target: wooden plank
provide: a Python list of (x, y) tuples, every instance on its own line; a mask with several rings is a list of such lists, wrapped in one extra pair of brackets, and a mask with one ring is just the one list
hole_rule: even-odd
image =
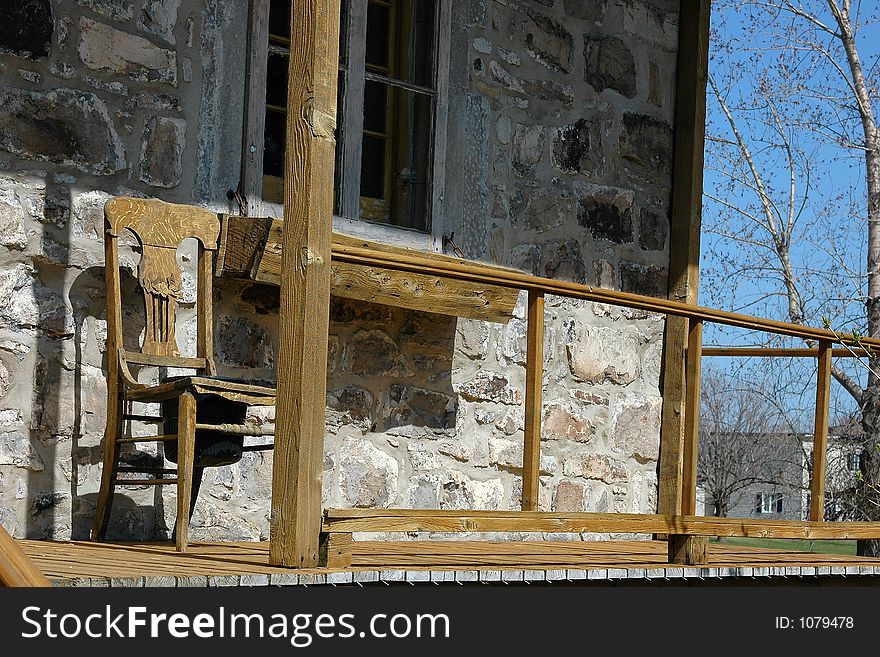
[(322, 484), (326, 391), (327, 337), (329, 326), (330, 278), (337, 84), (340, 11), (340, 0), (299, 0), (291, 4), (291, 43), (288, 84), (285, 172), (285, 193), (278, 360), (276, 426), (270, 534), (270, 563), (298, 567), (318, 566), (322, 502)]
[(216, 369), (214, 361), (213, 310), (213, 264), (214, 252), (206, 249), (199, 243), (198, 249), (197, 296), (197, 357), (205, 362), (201, 367), (207, 375), (212, 376), (216, 375)]
[(263, 188), (263, 162), (265, 126), (266, 82), (267, 75), (269, 0), (249, 0), (249, 13), (250, 21), (247, 44), (247, 65), (244, 122), (245, 129), (243, 134), (241, 176), (241, 190), (246, 197), (248, 214), (257, 216), (262, 210)]
[(159, 367), (172, 367), (194, 369), (204, 369), (207, 365), (207, 360), (203, 357), (195, 358), (154, 354), (147, 354), (126, 350), (125, 349), (124, 356), (126, 363)]
[[(586, 568), (662, 568), (667, 562), (666, 542), (650, 541), (492, 541), (403, 541), (399, 542), (357, 541), (352, 543), (352, 569), (424, 569), (443, 570), (520, 567), (527, 566), (532, 569)], [(154, 576), (193, 576), (285, 573), (289, 570), (269, 564), (267, 542), (192, 543), (187, 553), (176, 553), (171, 543), (103, 543), (21, 540), (16, 541), (26, 555), (50, 578), (59, 579)], [(840, 566), (878, 566), (880, 560), (846, 555), (816, 554), (711, 543), (708, 548), (709, 562), (706, 566)], [(335, 569), (323, 568), (299, 571), (303, 573), (328, 573)]]
[[(680, 4), (673, 161), (673, 184), (670, 215), (668, 299), (691, 304), (697, 304), (698, 292), (703, 170), (710, 14), (710, 0), (696, 0)], [(681, 511), (680, 493), (682, 488), (686, 398), (685, 351), (688, 338), (688, 324), (683, 318), (667, 317), (664, 339), (661, 438), (658, 481), (658, 510), (662, 513), (676, 513)]]
[[(501, 286), (461, 281), (423, 274), (405, 274), (381, 268), (332, 261), (331, 266), (331, 295), (346, 298), (487, 321), (505, 323), (511, 318), (519, 290)], [(282, 220), (255, 219), (224, 216), (225, 235), (223, 268), (216, 271), (217, 275), (251, 278), (259, 282), (275, 285), (280, 284), (284, 224)], [(333, 244), (366, 248), (389, 255), (409, 255), (419, 258), (428, 265), (439, 262), (456, 263), (459, 259), (440, 254), (420, 252), (337, 233), (333, 233)]]
[(335, 244), (333, 248), (333, 258), (337, 261), (468, 281), (511, 287), (522, 290), (537, 290), (549, 294), (620, 306), (653, 313), (692, 318), (720, 324), (810, 340), (826, 339), (835, 343), (856, 344), (880, 349), (880, 338), (869, 338), (837, 333), (830, 330), (745, 315), (673, 300), (593, 287), (588, 285), (536, 276), (485, 264), (467, 261), (426, 263), (423, 257), (406, 254), (392, 256), (365, 248)]
[(542, 404), (542, 390), (544, 331), (544, 295), (540, 292), (530, 291), (528, 299), (525, 410), (521, 505), (524, 511), (538, 511), (539, 504)]
[(670, 564), (697, 565), (702, 565), (708, 563), (708, 537), (704, 536), (693, 536), (669, 535), (668, 540), (668, 560)]
[(811, 522), (738, 518), (719, 518), (707, 516), (677, 516), (665, 514), (565, 513), (526, 511), (473, 511), (387, 510), (358, 509), (354, 510), (326, 510), (323, 530), (327, 532), (516, 532), (524, 531), (578, 533), (592, 532), (603, 533), (661, 533), (692, 536), (722, 536), (766, 538), (821, 539), (850, 539), (880, 537), (880, 522)]
[[(400, 248), (358, 239), (358, 246), (340, 240), (341, 234), (336, 234), (332, 248), (333, 261), (370, 267), (510, 288), (517, 290), (535, 290), (550, 294), (678, 317), (699, 319), (708, 322), (799, 338), (805, 340), (828, 340), (835, 344), (862, 345), (873, 348), (880, 348), (880, 338), (858, 338), (850, 334), (836, 334), (830, 330), (751, 316), (697, 305), (671, 299), (663, 299), (530, 275), (510, 269)], [(683, 375), (685, 343), (681, 345), (682, 380)]]
[[(188, 545), (189, 523), (191, 502), (192, 482), (194, 467), (195, 431), (197, 412), (196, 400), (192, 393), (186, 392), (180, 396), (178, 403), (178, 430), (177, 455), (178, 475), (176, 480), (177, 486), (177, 514), (175, 526), (175, 537), (176, 547), (179, 552), (186, 552)], [(163, 479), (152, 483), (164, 483)]]
[(0, 524), (0, 586), (7, 587), (51, 587), (50, 583), (34, 561), (24, 552), (19, 544), (8, 534)]
[[(703, 347), (703, 356), (728, 357), (783, 357), (794, 358), (798, 357), (815, 358), (819, 357), (819, 350), (815, 348), (781, 348), (759, 347)], [(871, 355), (863, 348), (836, 348), (832, 350), (832, 357), (850, 357), (867, 358)]]
[(686, 375), (685, 430), (683, 460), (681, 509), (683, 515), (696, 515), (697, 478), (698, 474), (698, 449), (701, 391), (700, 387), (702, 354), (702, 322), (698, 320), (690, 320), (686, 361)]
[(827, 448), (829, 425), (829, 417), (832, 358), (830, 342), (822, 340), (819, 344), (815, 422), (811, 479), (811, 496), (810, 521), (820, 521), (824, 519), (824, 511), (827, 459)]

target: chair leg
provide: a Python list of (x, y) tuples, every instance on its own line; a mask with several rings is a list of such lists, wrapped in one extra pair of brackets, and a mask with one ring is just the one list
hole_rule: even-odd
[(185, 552), (187, 548), (192, 489), (196, 414), (196, 400), (192, 393), (186, 391), (179, 399), (177, 439), (178, 443), (177, 484), (177, 516), (175, 526), (175, 540), (177, 552)]
[(117, 440), (122, 434), (122, 399), (117, 395), (112, 395), (108, 400), (104, 441), (104, 449), (102, 475), (92, 533), (92, 541), (102, 541), (105, 536), (109, 520), (114, 494), (112, 483), (116, 476), (119, 452), (119, 446)]

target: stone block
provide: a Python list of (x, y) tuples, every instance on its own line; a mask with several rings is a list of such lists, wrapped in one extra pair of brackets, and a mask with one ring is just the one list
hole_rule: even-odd
[(175, 187), (180, 183), (182, 174), (182, 158), (186, 145), (186, 121), (181, 119), (157, 116), (152, 116), (146, 120), (143, 134), (140, 164), (140, 180), (154, 187), (169, 188)]
[(658, 179), (664, 179), (670, 175), (672, 166), (673, 132), (672, 128), (666, 121), (647, 115), (630, 112), (624, 112), (619, 142), (620, 157), (637, 165), (643, 173)]
[(45, 161), (75, 167), (83, 171), (100, 175), (108, 175), (124, 169), (126, 163), (124, 146), (114, 126), (105, 103), (90, 92), (62, 88), (45, 91), (30, 91), (6, 87), (0, 90), (0, 149), (25, 159)]
[(659, 457), (662, 399), (657, 397), (645, 398), (620, 396), (614, 411), (611, 434), (611, 448), (618, 453), (636, 458), (639, 462), (656, 461)]
[(503, 375), (481, 369), (473, 379), (463, 384), (459, 389), (459, 394), (466, 399), (472, 401), (488, 401), (511, 405), (518, 405), (522, 403), (522, 394), (520, 390), (511, 386), (509, 380)]
[(525, 43), (526, 51), (537, 61), (553, 71), (568, 73), (570, 69), (573, 40), (572, 36), (562, 24), (546, 16), (534, 11), (528, 11), (528, 20), (525, 27)]
[(668, 273), (666, 269), (653, 265), (646, 266), (636, 262), (622, 262), (619, 267), (620, 281), (620, 287), (622, 291), (658, 297), (665, 297), (667, 293)]
[(10, 189), (0, 189), (0, 244), (14, 250), (22, 250), (27, 247), (28, 239), (24, 224), (25, 214), (23, 207), (15, 192)]
[(391, 337), (384, 331), (377, 329), (371, 330), (361, 330), (354, 334), (345, 345), (342, 360), (342, 371), (349, 374), (372, 377), (373, 376), (411, 376), (413, 371), (409, 363)]
[(554, 440), (567, 439), (582, 443), (588, 443), (595, 436), (596, 428), (593, 423), (583, 411), (581, 407), (566, 401), (556, 401), (545, 405), (543, 412), (541, 436), (543, 440)]
[(107, 71), (119, 74), (125, 74), (131, 79), (143, 82), (154, 81), (176, 86), (177, 82), (177, 64), (175, 51), (160, 48), (142, 37), (119, 30), (111, 26), (81, 16), (79, 23), (80, 33), (78, 52), (81, 61), (90, 69)]
[(563, 0), (563, 7), (567, 16), (574, 18), (581, 18), (596, 23), (601, 23), (604, 19), (607, 6), (607, 0)]
[(628, 482), (630, 474), (625, 462), (603, 454), (593, 453), (579, 453), (568, 457), (563, 462), (563, 474), (570, 477), (582, 477), (589, 479), (597, 480), (610, 484)]
[(639, 217), (639, 244), (642, 249), (648, 251), (654, 251), (663, 250), (666, 245), (668, 230), (668, 220), (666, 216), (642, 207)]
[(628, 98), (634, 98), (636, 94), (636, 69), (634, 55), (624, 40), (616, 36), (584, 34), (584, 48), (585, 60), (584, 79), (599, 94), (607, 89), (615, 91)]
[(545, 261), (544, 268), (544, 274), (549, 278), (580, 283), (586, 283), (586, 271), (580, 244), (576, 239), (568, 239), (560, 241), (546, 242), (543, 247)]
[(494, 479), (486, 481), (475, 480), (460, 472), (450, 471), (442, 485), (441, 504), (441, 509), (483, 509), (494, 510), (500, 508), (504, 493), (504, 488), (500, 479)]
[(177, 23), (179, 8), (182, 0), (146, 0), (137, 20), (138, 27), (158, 36), (170, 44), (175, 44), (175, 39), (173, 31)]
[(640, 336), (634, 327), (618, 327), (588, 326), (572, 320), (567, 322), (565, 341), (570, 371), (577, 380), (592, 383), (602, 383), (609, 382), (623, 385), (633, 382), (642, 370), (639, 355), (642, 348)]
[(554, 166), (565, 173), (574, 174), (584, 174), (588, 176), (597, 176), (603, 173), (605, 168), (605, 162), (602, 138), (602, 126), (600, 122), (581, 118), (574, 123), (556, 129), (553, 139), (552, 152), (552, 161)]
[(343, 496), (352, 507), (371, 507), (388, 508), (396, 498), (399, 468), (397, 460), (365, 439), (347, 438), (342, 443), (342, 456), (339, 467), (340, 487)]

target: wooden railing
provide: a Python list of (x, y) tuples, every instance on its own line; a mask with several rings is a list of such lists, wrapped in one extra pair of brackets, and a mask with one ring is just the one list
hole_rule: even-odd
[[(693, 564), (706, 561), (705, 536), (759, 536), (769, 538), (880, 538), (880, 522), (824, 523), (824, 501), (832, 356), (867, 356), (866, 349), (880, 348), (880, 339), (842, 335), (828, 329), (809, 327), (658, 298), (549, 279), (469, 261), (441, 262), (426, 259), (417, 252), (388, 254), (349, 244), (332, 244), (332, 261), (528, 291), (525, 415), (522, 512), (377, 510), (326, 510), (324, 520), (330, 563), (346, 565), (352, 531), (517, 531), (634, 532), (667, 534), (670, 541), (670, 560)], [(644, 514), (640, 515), (583, 513), (565, 514), (538, 512), (540, 433), (541, 428), (544, 296), (549, 294), (613, 305), (687, 319), (685, 434), (681, 458), (680, 515)], [(703, 356), (775, 356), (816, 357), (818, 363), (810, 522), (696, 517), (697, 462), (699, 427), (701, 362)], [(702, 348), (703, 323), (719, 324), (797, 338), (819, 346), (794, 349), (726, 348)], [(848, 346), (834, 349), (833, 344)]]
[(51, 587), (50, 582), (10, 535), (0, 525), (0, 586), (9, 587)]

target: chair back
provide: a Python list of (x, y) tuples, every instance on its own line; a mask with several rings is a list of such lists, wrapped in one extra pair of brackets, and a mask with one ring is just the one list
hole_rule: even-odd
[[(213, 256), (217, 248), (220, 224), (217, 214), (204, 208), (167, 203), (159, 200), (118, 197), (105, 203), (105, 264), (107, 281), (108, 355), (111, 359), (116, 351), (129, 362), (149, 365), (194, 368), (213, 374), (212, 295), (212, 278)], [(137, 279), (145, 298), (145, 337), (139, 353), (123, 350), (121, 320), (120, 266), (118, 254), (118, 239), (126, 229), (133, 233), (142, 250)], [(198, 240), (197, 311), (198, 333), (196, 358), (181, 357), (176, 338), (176, 309), (182, 293), (183, 276), (176, 257), (178, 247), (187, 237)]]

